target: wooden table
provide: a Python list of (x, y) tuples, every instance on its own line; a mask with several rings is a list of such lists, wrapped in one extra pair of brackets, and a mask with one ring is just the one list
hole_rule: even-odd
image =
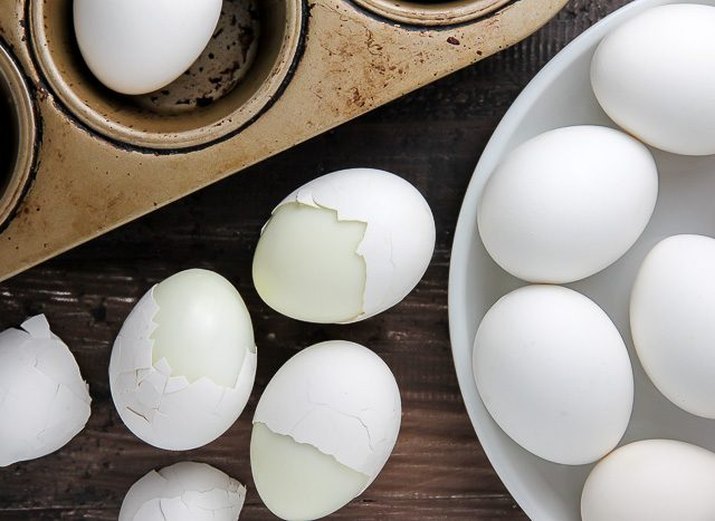
[[(207, 461), (248, 485), (249, 493), (241, 520), (275, 519), (261, 504), (252, 484), (248, 455), (250, 420), (258, 397), (275, 370), (296, 351), (318, 341), (339, 338), (359, 342), (374, 349), (393, 369), (401, 389), (404, 413), (399, 442), (385, 469), (368, 491), (331, 518), (347, 520), (527, 520), (503, 486), (483, 453), (464, 409), (453, 368), (448, 334), (447, 285), (451, 243), (462, 197), (477, 160), (496, 124), (520, 91), (546, 61), (574, 37), (626, 0), (573, 0), (547, 27), (518, 45), (439, 82), (53, 260), (0, 285), (0, 328), (17, 325), (28, 315), (45, 312), (56, 333), (70, 346), (92, 391), (93, 413), (87, 428), (62, 450), (45, 458), (0, 469), (0, 520), (115, 520), (124, 494), (130, 485), (149, 470), (183, 460)], [(251, 259), (260, 229), (276, 202), (299, 185), (325, 172), (352, 166), (372, 166), (396, 172), (414, 183), (431, 203), (437, 222), (437, 248), (431, 265), (417, 289), (397, 307), (362, 323), (346, 326), (306, 325), (278, 315), (261, 302), (251, 284)], [(223, 437), (205, 448), (185, 453), (164, 452), (140, 442), (123, 426), (110, 400), (107, 367), (113, 339), (136, 300), (154, 283), (189, 266), (217, 270), (237, 285), (252, 314), (259, 351), (259, 369), (252, 398), (241, 418)]]

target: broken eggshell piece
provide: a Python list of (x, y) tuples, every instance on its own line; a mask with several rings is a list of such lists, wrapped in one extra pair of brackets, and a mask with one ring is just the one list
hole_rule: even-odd
[(397, 383), (387, 365), (374, 353), (361, 345), (345, 341), (327, 341), (305, 349), (290, 359), (270, 381), (257, 406), (251, 442), (251, 465), (257, 491), (268, 508), (276, 515), (287, 520), (318, 519), (337, 510), (362, 493), (373, 481), (384, 466), (396, 443), (401, 419), (401, 402)]
[(193, 462), (180, 462), (157, 471), (153, 470), (137, 481), (127, 492), (120, 511), (118, 521), (237, 521), (245, 500), (246, 490), (244, 486), (221, 471), (206, 464)]
[(234, 287), (220, 275), (204, 270), (187, 270), (170, 277), (154, 287), (139, 301), (126, 320), (114, 344), (109, 369), (112, 397), (121, 418), (132, 432), (147, 443), (167, 450), (188, 450), (202, 446), (219, 437), (236, 421), (246, 404), (254, 383), (257, 356), (250, 317), (243, 301)]
[(0, 467), (7, 466), (19, 461), (31, 460), (52, 453), (66, 444), (83, 429), (90, 416), (90, 398), (87, 385), (83, 380), (78, 366), (68, 347), (52, 332), (44, 315), (38, 315), (25, 321), (21, 326), (23, 330), (9, 329), (0, 334)]
[(264, 227), (254, 256), (253, 269), (254, 282), (261, 298), (275, 310), (296, 319), (321, 323), (348, 323), (362, 320), (386, 310), (401, 301), (418, 283), (428, 267), (435, 245), (435, 222), (429, 206), (418, 190), (404, 179), (385, 171), (366, 168), (355, 168), (327, 174), (304, 185), (285, 198), (274, 210), (271, 218)]

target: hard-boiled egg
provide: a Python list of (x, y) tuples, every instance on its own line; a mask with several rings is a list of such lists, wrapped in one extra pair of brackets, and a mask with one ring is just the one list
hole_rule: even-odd
[(305, 349), (290, 359), (272, 378), (261, 397), (256, 410), (251, 441), (251, 468), (258, 493), (268, 508), (280, 518), (291, 521), (319, 519), (337, 510), (362, 493), (376, 477), (385, 464), (396, 442), (401, 419), (401, 402), (398, 388), (390, 369), (375, 353), (360, 345), (344, 341), (328, 341)]
[(474, 343), (473, 368), (478, 391), (486, 408), (499, 426), (515, 441), (530, 452), (546, 460), (569, 465), (587, 464), (601, 458), (615, 447), (625, 432), (632, 411), (634, 387), (631, 365), (625, 345), (618, 331), (604, 311), (588, 298), (572, 290), (557, 286), (535, 285), (517, 289), (498, 300), (482, 319)]
[(635, 347), (642, 365), (656, 387), (671, 401), (688, 412), (715, 420), (715, 239), (698, 235), (676, 235), (663, 240), (653, 248), (642, 263), (632, 291), (630, 309), (631, 329)]
[(625, 22), (605, 38), (597, 49), (592, 62), (591, 77), (594, 92), (605, 112), (619, 125), (652, 146), (674, 153), (690, 155), (704, 155), (715, 154), (715, 40), (715, 6), (678, 3), (652, 8)]
[(6, 466), (16, 462), (38, 458), (53, 452), (65, 445), (83, 429), (90, 416), (90, 398), (87, 385), (83, 380), (77, 363), (66, 345), (52, 332), (44, 314), (29, 319), (22, 324), (22, 329), (8, 329), (0, 334), (0, 466)]
[(169, 84), (187, 70), (203, 51), (212, 36), (221, 12), (222, 0), (153, 0), (149, 2), (142, 0), (74, 0), (74, 27), (80, 51), (90, 70), (107, 87), (123, 94), (143, 94), (157, 90)]
[(584, 486), (581, 502), (582, 521), (708, 521), (715, 518), (715, 454), (697, 446), (674, 440), (645, 440), (632, 443), (616, 450), (608, 456), (593, 469)]
[(404, 179), (384, 171), (365, 168), (337, 171), (311, 181), (288, 196), (274, 210), (272, 216), (265, 226), (255, 252), (253, 270), (254, 283), (261, 298), (275, 310), (290, 317), (310, 322), (327, 323), (344, 323), (362, 320), (385, 310), (401, 301), (418, 283), (430, 262), (435, 242), (435, 224), (430, 208), (420, 193)]
[(246, 490), (244, 486), (221, 471), (206, 464), (191, 462), (180, 462), (157, 471), (151, 471), (132, 485), (125, 497), (120, 511), (118, 521), (236, 521), (244, 504)]
[(226, 279), (211, 271), (194, 269), (178, 273), (151, 288), (137, 304), (124, 323), (114, 344), (109, 369), (111, 393), (119, 415), (130, 430), (141, 439), (157, 447), (172, 450), (186, 450), (207, 444), (225, 432), (238, 418), (248, 399), (254, 382), (256, 367), (256, 350), (250, 316), (238, 291)]
[(630, 136), (610, 128), (586, 125), (561, 128), (546, 132), (525, 142), (508, 154), (487, 181), (478, 207), (478, 228), (484, 246), (495, 261), (509, 273), (526, 281), (545, 283), (563, 283), (585, 278), (607, 267), (623, 255), (636, 241), (648, 223), (655, 206), (658, 189), (657, 169), (653, 157), (646, 147)]

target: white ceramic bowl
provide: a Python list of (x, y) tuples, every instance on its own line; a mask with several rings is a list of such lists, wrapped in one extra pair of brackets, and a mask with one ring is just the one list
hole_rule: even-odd
[[(624, 21), (648, 8), (677, 2), (670, 0), (637, 0), (609, 16), (581, 35), (554, 58), (528, 85), (504, 117), (484, 151), (467, 190), (456, 230), (451, 261), (449, 288), (449, 314), (452, 348), (458, 379), (467, 410), (484, 450), (511, 494), (533, 521), (576, 521), (580, 519), (580, 496), (583, 484), (592, 466), (569, 467), (547, 462), (521, 449), (492, 420), (479, 397), (472, 372), (473, 342), (480, 320), (492, 304), (507, 292), (526, 283), (507, 274), (492, 261), (482, 245), (477, 228), (477, 202), (488, 177), (505, 154), (524, 141), (546, 130), (574, 124), (601, 124), (616, 127), (600, 108), (590, 88), (589, 67), (594, 49), (605, 35)], [(628, 307), (630, 290), (642, 259), (659, 240), (676, 233), (698, 233), (715, 237), (715, 156), (699, 157), (678, 156), (654, 150), (660, 177), (659, 199), (652, 220), (635, 246), (622, 258), (604, 271), (569, 286), (587, 295), (604, 308), (619, 329), (628, 346), (635, 373), (635, 406), (631, 422), (622, 443), (648, 438), (675, 438), (715, 450), (715, 421), (695, 417), (675, 407), (655, 389), (641, 368), (633, 349), (628, 322)], [(698, 0), (692, 3), (715, 5), (715, 0)]]

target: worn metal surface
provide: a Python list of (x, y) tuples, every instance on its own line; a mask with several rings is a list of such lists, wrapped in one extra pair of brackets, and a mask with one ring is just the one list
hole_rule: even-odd
[(186, 153), (160, 154), (110, 142), (84, 127), (67, 114), (40, 78), (28, 46), (25, 0), (1, 0), (0, 5), (0, 35), (13, 50), (36, 88), (37, 102), (42, 118), (42, 137), (38, 169), (32, 187), (15, 218), (0, 236), (0, 280), (235, 172), (502, 49), (533, 32), (559, 9), (565, 0), (518, 0), (489, 16), (468, 24), (436, 30), (419, 29), (387, 23), (346, 0), (309, 0), (304, 50), (293, 76), (280, 97), (257, 121), (232, 138)]
[[(114, 521), (127, 487), (150, 469), (184, 459), (210, 462), (246, 483), (250, 490), (242, 521), (276, 520), (260, 503), (251, 480), (248, 458), (249, 422), (259, 394), (279, 366), (299, 348), (324, 339), (343, 338), (367, 344), (388, 362), (400, 385), (404, 408), (403, 425), (395, 452), (377, 481), (360, 497), (330, 519), (370, 521), (526, 521), (526, 517), (514, 503), (485, 458), (464, 410), (452, 365), (447, 326), (446, 294), (450, 246), (462, 196), (480, 153), (502, 115), (531, 77), (568, 41), (626, 0), (573, 0), (546, 28), (514, 47), (269, 160), (0, 284), (0, 328), (18, 324), (29, 314), (43, 312), (72, 349), (90, 386), (94, 412), (87, 429), (60, 452), (39, 460), (0, 469), (0, 521)], [(387, 169), (403, 175), (420, 189), (434, 210), (437, 223), (437, 251), (422, 283), (401, 305), (363, 323), (329, 327), (300, 323), (277, 315), (260, 302), (250, 281), (250, 259), (261, 227), (273, 206), (292, 190), (316, 176), (336, 169), (361, 165)], [(226, 435), (203, 449), (177, 454), (156, 450), (135, 439), (120, 422), (108, 394), (107, 367), (111, 344), (129, 310), (150, 284), (192, 265), (216, 269), (235, 283), (245, 298), (254, 321), (259, 354), (257, 384), (246, 412)]]

